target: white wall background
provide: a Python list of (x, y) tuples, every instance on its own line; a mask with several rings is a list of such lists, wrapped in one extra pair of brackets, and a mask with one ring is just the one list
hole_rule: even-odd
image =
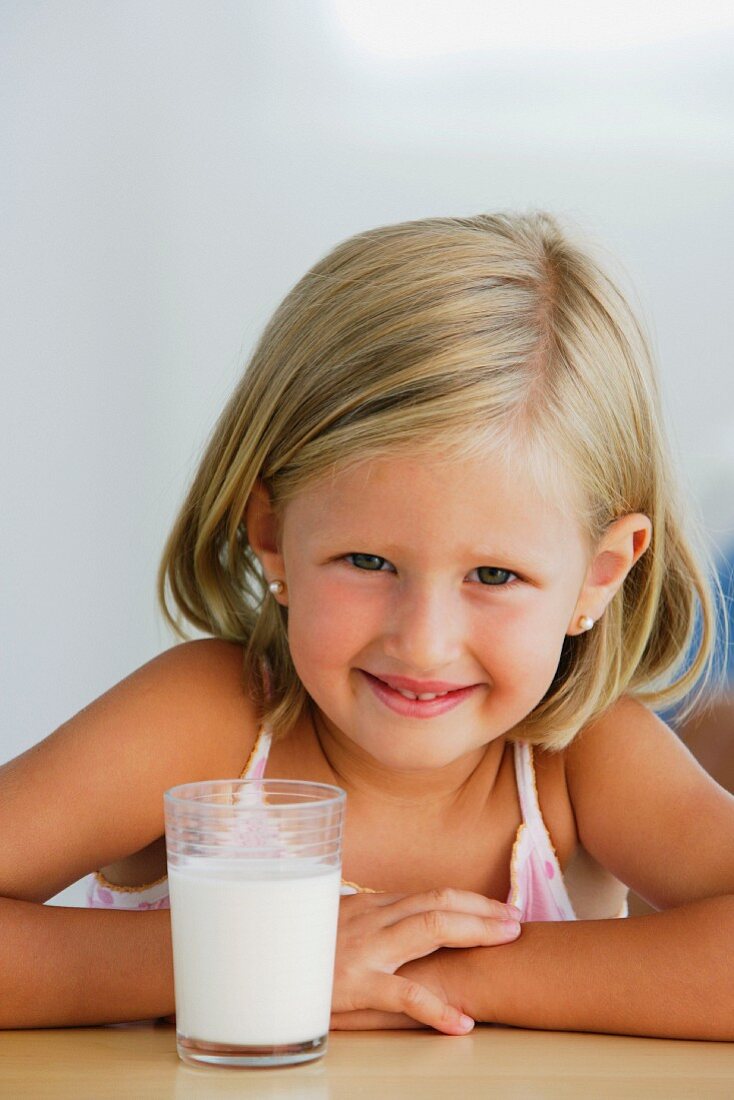
[(734, 381), (731, 265), (734, 252), (734, 9), (722, 3), (570, 2), (467, 0), (266, 0), (4, 0), (0, 12), (0, 131), (2, 422), (0, 763), (28, 748), (128, 673), (174, 643), (154, 608), (154, 579), (163, 542), (207, 436), (269, 313), (304, 270), (338, 241), (364, 228), (410, 218), (540, 206), (569, 217), (606, 249), (652, 332), (682, 463), (715, 545), (734, 542)]

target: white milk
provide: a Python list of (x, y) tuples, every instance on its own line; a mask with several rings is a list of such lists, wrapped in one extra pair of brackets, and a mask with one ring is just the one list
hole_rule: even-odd
[(215, 861), (201, 858), (179, 867), (169, 865), (169, 873), (177, 1032), (187, 1038), (234, 1045), (276, 1045), (312, 1040), (327, 1033), (329, 1028), (340, 892), (340, 868), (288, 857), (277, 859)]

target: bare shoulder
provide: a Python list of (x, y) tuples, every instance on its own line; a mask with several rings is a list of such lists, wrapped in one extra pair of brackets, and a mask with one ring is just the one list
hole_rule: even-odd
[(565, 752), (566, 779), (582, 845), (604, 866), (652, 906), (661, 910), (707, 896), (734, 892), (734, 798), (705, 771), (679, 737), (659, 717), (636, 699), (625, 695), (578, 735)]
[(43, 901), (90, 871), (142, 849), (163, 834), (163, 791), (180, 783), (240, 774), (252, 749), (259, 729), (258, 716), (243, 680), (243, 647), (216, 639), (202, 639), (175, 646), (147, 662), (104, 693), (36, 745), (0, 768), (0, 834), (4, 839), (0, 854), (0, 895)]
[(205, 779), (210, 771), (220, 775), (229, 774), (245, 753), (245, 760), (258, 732), (258, 716), (244, 680), (242, 645), (214, 638), (207, 638), (178, 644), (155, 657), (122, 680), (63, 725), (57, 733), (83, 728), (85, 718), (96, 719), (103, 715), (120, 721), (119, 735), (134, 739), (141, 735), (132, 722), (139, 716), (149, 732), (148, 743), (165, 756), (172, 752), (180, 759), (182, 767)]
[(138, 671), (144, 675), (147, 669), (157, 678), (163, 693), (173, 692), (174, 698), (181, 690), (190, 693), (189, 706), (193, 705), (202, 718), (218, 722), (229, 717), (240, 719), (244, 716), (249, 719), (253, 734), (256, 733), (257, 716), (244, 676), (244, 650), (242, 645), (215, 638), (206, 638), (179, 644), (162, 653)]
[[(680, 746), (682, 754), (686, 751), (676, 734), (650, 709), (632, 696), (623, 695), (594, 721), (583, 727), (563, 752), (567, 780), (573, 781), (582, 777), (583, 773), (602, 767), (607, 760), (616, 760), (618, 764), (629, 764), (635, 751), (644, 752), (662, 744)], [(624, 774), (626, 767), (616, 769), (621, 778)]]

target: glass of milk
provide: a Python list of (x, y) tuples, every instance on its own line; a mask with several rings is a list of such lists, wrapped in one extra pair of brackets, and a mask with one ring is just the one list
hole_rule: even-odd
[(340, 895), (342, 840), (346, 793), (336, 786), (295, 780), (237, 779), (194, 782), (175, 787), (164, 793), (165, 827), (171, 915), (178, 1055), (185, 1063), (230, 1066), (277, 1066), (313, 1060), (326, 1054), (330, 1016)]

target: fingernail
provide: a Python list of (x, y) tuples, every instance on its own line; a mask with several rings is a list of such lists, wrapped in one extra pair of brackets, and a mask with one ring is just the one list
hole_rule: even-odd
[(501, 922), (508, 935), (515, 935), (519, 934), (520, 930), (520, 925), (517, 921), (511, 920), (504, 920)]
[(472, 1018), (465, 1015), (461, 1015), (459, 1019), (459, 1026), (465, 1030), (469, 1030), (473, 1028), (475, 1022)]
[(522, 910), (515, 906), (511, 905), (507, 905), (506, 908), (507, 912), (513, 916), (519, 919), (522, 915)]

